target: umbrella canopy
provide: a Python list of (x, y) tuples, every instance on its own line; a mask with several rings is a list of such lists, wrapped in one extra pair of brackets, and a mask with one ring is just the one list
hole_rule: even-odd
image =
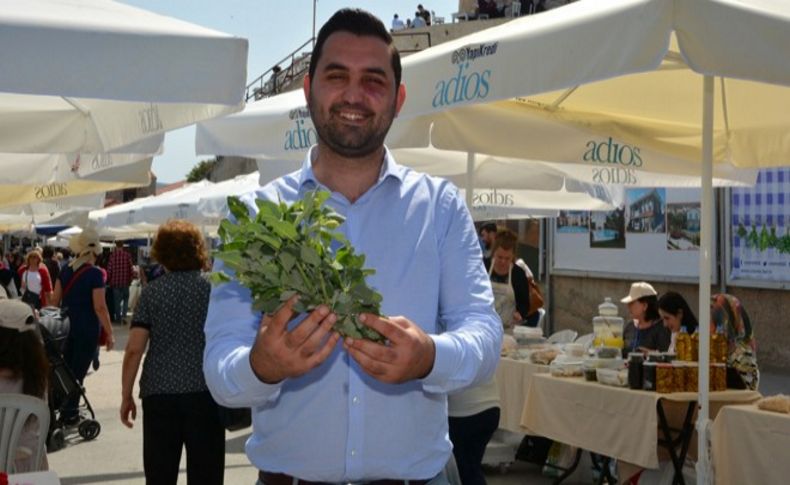
[(143, 138), (241, 109), (246, 77), (247, 41), (208, 29), (108, 0), (85, 0), (78, 2), (63, 0), (0, 0), (0, 126), (0, 151), (19, 153), (95, 153), (106, 152)]
[(38, 202), (0, 208), (0, 232), (7, 232), (19, 230), (27, 230), (39, 225), (82, 225), (88, 222), (88, 211), (100, 208), (104, 200), (104, 193), (98, 193), (89, 195), (66, 197), (50, 202)]
[(187, 197), (197, 198), (197, 194), (214, 184), (206, 179), (198, 182), (185, 185), (179, 188), (158, 195), (135, 199), (131, 201), (91, 212), (89, 216), (100, 234), (109, 233), (128, 236), (155, 233), (160, 224), (171, 218), (189, 218), (188, 208), (178, 204), (168, 205), (168, 201), (179, 199), (183, 200)]
[[(92, 194), (103, 194), (107, 191), (147, 185), (150, 181), (150, 171), (152, 156), (161, 152), (164, 135), (159, 134), (121, 148), (109, 153), (51, 154), (47, 153), (31, 154), (0, 153), (0, 207), (24, 204), (33, 204)], [(71, 202), (66, 200), (60, 206), (70, 206)], [(91, 210), (101, 206), (91, 206)]]

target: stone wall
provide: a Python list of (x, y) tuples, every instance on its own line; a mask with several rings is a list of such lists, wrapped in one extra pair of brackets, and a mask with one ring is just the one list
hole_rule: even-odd
[[(627, 317), (627, 307), (618, 300), (628, 294), (631, 281), (611, 279), (551, 275), (552, 296), (549, 311), (555, 331), (570, 328), (578, 331), (580, 335), (592, 332), (592, 319), (597, 313), (597, 308), (607, 295), (620, 307), (620, 316)], [(758, 346), (758, 362), (762, 368), (778, 369), (786, 371), (790, 370), (790, 310), (790, 291), (747, 288), (729, 287), (727, 292), (736, 296), (741, 300), (753, 323)], [(671, 290), (679, 292), (685, 297), (696, 314), (698, 306), (698, 285), (658, 282), (653, 285), (659, 294)], [(714, 293), (721, 291), (717, 285), (710, 290)]]

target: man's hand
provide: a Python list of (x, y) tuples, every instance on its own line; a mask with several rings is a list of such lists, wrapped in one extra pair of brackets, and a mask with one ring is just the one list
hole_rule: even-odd
[(383, 318), (370, 314), (361, 314), (359, 318), (362, 323), (376, 330), (389, 340), (388, 346), (361, 339), (344, 338), (344, 346), (349, 353), (368, 374), (383, 382), (390, 383), (400, 383), (415, 379), (423, 378), (429, 374), (433, 367), (435, 355), (435, 348), (433, 340), (418, 326), (403, 316)]
[(335, 333), (331, 333), (332, 327), (336, 320), (336, 316), (330, 312), (328, 306), (322, 305), (313, 311), (293, 330), (287, 331), (287, 325), (294, 315), (293, 306), (298, 297), (293, 297), (272, 315), (266, 315), (262, 318), (258, 333), (250, 353), (250, 364), (255, 375), (264, 383), (271, 384), (279, 382), (287, 378), (300, 376), (321, 364), (331, 353), (340, 337)]

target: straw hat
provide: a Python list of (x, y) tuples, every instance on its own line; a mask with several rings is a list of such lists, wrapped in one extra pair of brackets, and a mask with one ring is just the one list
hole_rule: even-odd
[(22, 332), (35, 329), (35, 318), (31, 306), (19, 300), (13, 299), (0, 299), (0, 327), (16, 330)]
[(630, 303), (644, 297), (649, 296), (656, 296), (657, 294), (656, 290), (647, 282), (636, 282), (631, 285), (629, 295), (619, 300), (623, 303)]
[(81, 265), (87, 261), (91, 254), (100, 255), (102, 250), (98, 234), (95, 229), (91, 227), (87, 227), (79, 234), (72, 237), (69, 242), (69, 247), (75, 254), (75, 259), (69, 264), (74, 270), (78, 269)]

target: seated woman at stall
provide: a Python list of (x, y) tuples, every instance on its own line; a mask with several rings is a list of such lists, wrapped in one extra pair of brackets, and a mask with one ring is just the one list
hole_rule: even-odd
[(669, 348), (669, 352), (674, 352), (676, 339), (681, 329), (684, 328), (689, 335), (693, 334), (697, 329), (698, 325), (698, 321), (692, 310), (682, 295), (674, 291), (670, 291), (663, 294), (658, 300), (658, 310), (665, 327), (669, 329), (671, 333), (671, 340)]
[(511, 229), (503, 228), (497, 231), (492, 248), (492, 258), (483, 260), (490, 277), (495, 300), (495, 308), (501, 319), (505, 329), (507, 330), (518, 324), (524, 324), (525, 319), (529, 314), (530, 305), (529, 296), (529, 283), (526, 274), (523, 269), (515, 264), (515, 253), (517, 241), (517, 236)]
[(628, 352), (667, 351), (671, 340), (670, 331), (662, 323), (658, 310), (658, 302), (657, 293), (653, 287), (646, 282), (636, 282), (631, 285), (630, 294), (620, 300), (627, 305), (632, 322), (627, 322), (623, 330), (624, 346), (623, 352), (626, 356)]

